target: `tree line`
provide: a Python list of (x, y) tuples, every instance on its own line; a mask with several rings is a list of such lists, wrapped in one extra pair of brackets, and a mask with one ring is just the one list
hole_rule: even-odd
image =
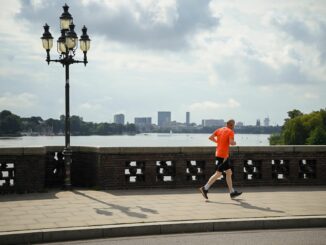
[[(272, 134), (269, 139), (270, 145), (326, 145), (326, 110), (322, 109), (318, 111), (314, 111), (308, 114), (304, 114), (299, 110), (295, 109), (288, 112), (288, 118), (286, 118), (283, 126), (274, 126), (266, 127), (248, 126), (240, 127), (235, 129), (236, 133), (261, 133)], [(0, 136), (20, 136), (26, 133), (29, 135), (63, 135), (65, 131), (65, 116), (63, 115), (58, 119), (51, 118), (44, 121), (41, 117), (33, 117), (25, 118), (14, 114), (7, 110), (3, 110), (0, 114)], [(101, 123), (85, 122), (82, 117), (74, 115), (70, 117), (70, 130), (72, 135), (109, 135), (136, 134), (140, 132), (134, 124), (129, 124), (123, 125), (112, 123)], [(188, 128), (181, 128), (178, 130), (173, 129), (173, 133), (211, 133), (217, 128), (213, 127), (207, 127), (201, 128), (192, 127)], [(165, 133), (171, 130), (157, 128), (150, 131), (152, 132)]]
[(314, 111), (308, 114), (304, 114), (299, 110), (295, 109), (288, 112), (288, 118), (286, 118), (283, 126), (280, 133), (272, 135), (269, 140), (271, 145), (326, 145), (326, 110), (322, 109), (318, 111)]
[[(51, 118), (44, 121), (41, 117), (35, 117), (33, 116), (28, 118), (20, 117), (14, 114), (7, 110), (3, 110), (0, 114), (0, 136), (20, 136), (24, 133), (32, 135), (57, 135), (64, 134), (65, 130), (65, 116), (60, 116), (60, 119), (55, 119)], [(123, 125), (112, 123), (101, 123), (85, 122), (82, 117), (76, 116), (74, 115), (70, 117), (70, 130), (72, 135), (103, 135), (126, 134), (136, 134), (137, 130), (134, 124), (129, 124)]]
[[(60, 135), (65, 133), (65, 115), (60, 116), (60, 119), (54, 119), (52, 118), (45, 120), (38, 116), (38, 117), (33, 116), (28, 118), (20, 117), (7, 110), (0, 112), (0, 136), (10, 136), (33, 135)], [(134, 124), (129, 124), (123, 125), (112, 123), (101, 123), (85, 122), (82, 117), (74, 115), (70, 117), (70, 129), (72, 135), (110, 135), (133, 134), (143, 132), (141, 128), (139, 128)], [(216, 130), (216, 127), (199, 127), (194, 124), (192, 124), (187, 127), (167, 127), (161, 128), (152, 126), (144, 132), (159, 133), (170, 133), (171, 130), (174, 133), (211, 133)], [(243, 126), (235, 129), (237, 133), (269, 134), (280, 132), (281, 128), (280, 126), (271, 126), (267, 127), (259, 126)]]

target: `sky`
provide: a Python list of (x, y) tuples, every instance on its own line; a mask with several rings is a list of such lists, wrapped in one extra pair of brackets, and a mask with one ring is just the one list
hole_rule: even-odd
[[(289, 110), (298, 109), (306, 113), (326, 108), (326, 0), (281, 0), (128, 0), (0, 0), (0, 111), (7, 110), (22, 117), (40, 116), (44, 119), (53, 118), (57, 119), (65, 113), (65, 69), (58, 63), (45, 63), (46, 53), (42, 46), (43, 25), (47, 23), (54, 38), (54, 46), (50, 52), (52, 60), (60, 58), (56, 48), (56, 41), (60, 35), (59, 18), (63, 11), (62, 7), (66, 2), (73, 17), (77, 35), (81, 36), (81, 28), (86, 25), (92, 45), (87, 55), (89, 62), (85, 68), (83, 64), (70, 65), (70, 114), (81, 116), (85, 121), (100, 122), (112, 122), (115, 114), (123, 113), (129, 123), (133, 123), (135, 117), (152, 117), (152, 122), (157, 123), (157, 111), (171, 111), (173, 121), (186, 122), (186, 111), (190, 112), (191, 121), (200, 124), (202, 119), (234, 119), (248, 125), (254, 125), (258, 119), (269, 117), (272, 125), (282, 125)], [(83, 54), (78, 48), (75, 59), (83, 60)]]

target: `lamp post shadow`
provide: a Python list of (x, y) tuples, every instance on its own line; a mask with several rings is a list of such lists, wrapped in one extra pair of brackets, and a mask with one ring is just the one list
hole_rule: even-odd
[(113, 214), (114, 213), (110, 211), (113, 209), (117, 210), (125, 214), (130, 217), (141, 218), (143, 219), (148, 217), (148, 215), (144, 213), (158, 214), (158, 211), (153, 209), (146, 208), (139, 206), (134, 207), (140, 210), (140, 212), (131, 211), (131, 208), (135, 208), (133, 207), (128, 207), (120, 205), (109, 203), (98, 199), (86, 194), (79, 191), (73, 190), (72, 192), (76, 194), (90, 199), (105, 205), (109, 207), (107, 208), (95, 208), (96, 213), (100, 214), (101, 215), (112, 216)]

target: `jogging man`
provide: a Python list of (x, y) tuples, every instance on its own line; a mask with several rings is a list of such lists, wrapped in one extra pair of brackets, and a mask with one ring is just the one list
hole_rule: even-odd
[(242, 194), (242, 192), (238, 192), (233, 189), (232, 178), (232, 171), (230, 166), (229, 153), (229, 145), (236, 145), (236, 142), (234, 140), (234, 128), (235, 122), (232, 118), (227, 122), (226, 126), (218, 129), (209, 137), (209, 141), (210, 140), (217, 144), (216, 153), (216, 171), (210, 178), (206, 185), (198, 189), (207, 200), (208, 198), (207, 194), (209, 189), (217, 179), (221, 177), (222, 173), (225, 172), (226, 174), (226, 180), (230, 194), (230, 197), (233, 198), (238, 196)]

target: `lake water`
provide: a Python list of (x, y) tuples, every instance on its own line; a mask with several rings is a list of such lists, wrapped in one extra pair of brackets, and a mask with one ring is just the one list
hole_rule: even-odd
[[(162, 146), (160, 147), (179, 146), (214, 146), (214, 143), (208, 140), (209, 134), (161, 134), (152, 133), (148, 134), (126, 135), (102, 136), (71, 136), (71, 146), (84, 146), (107, 147), (155, 147)], [(21, 147), (44, 146), (62, 146), (65, 144), (65, 140), (64, 136), (26, 136), (11, 138), (0, 137), (0, 147)], [(267, 134), (235, 134), (235, 140), (238, 146), (268, 146), (269, 144), (268, 138), (271, 135)]]

